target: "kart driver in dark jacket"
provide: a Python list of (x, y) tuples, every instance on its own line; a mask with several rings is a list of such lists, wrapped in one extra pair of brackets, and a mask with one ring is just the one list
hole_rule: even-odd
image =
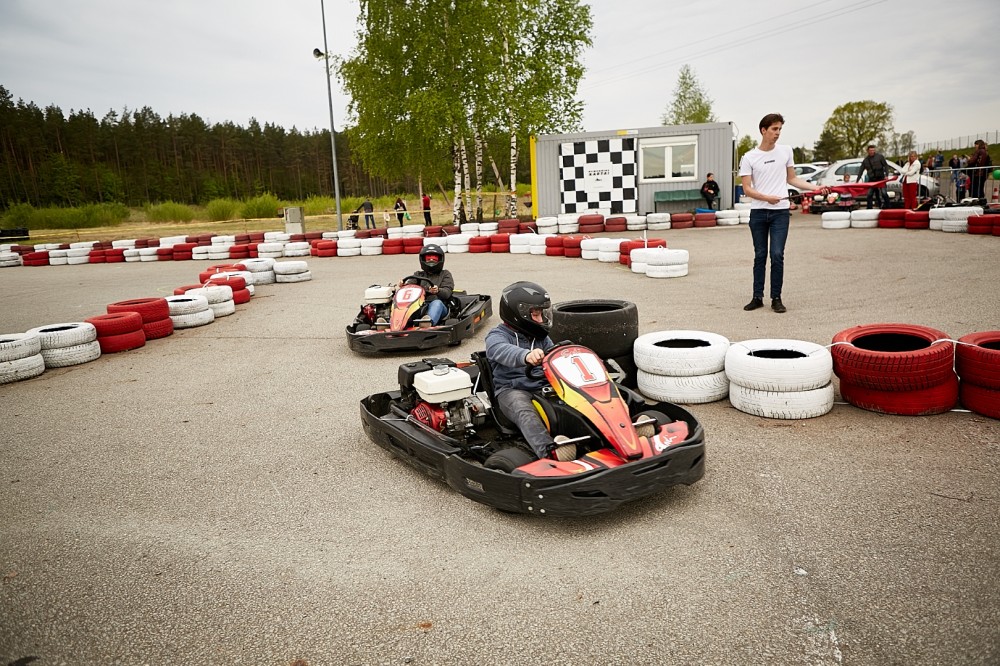
[(576, 458), (576, 444), (562, 442), (569, 439), (561, 435), (552, 437), (532, 403), (532, 393), (547, 385), (539, 366), (546, 352), (555, 346), (548, 334), (551, 323), (551, 301), (545, 289), (536, 283), (521, 281), (510, 285), (503, 290), (500, 300), (499, 311), (502, 323), (493, 328), (486, 336), (486, 355), (491, 369), (496, 399), (503, 414), (516, 424), (537, 457), (568, 461)]
[[(431, 285), (425, 289), (425, 299), (426, 315), (431, 321), (431, 325), (436, 325), (448, 314), (448, 304), (452, 296), (455, 284), (452, 274), (444, 268), (445, 253), (440, 246), (434, 244), (424, 245), (419, 254), (419, 262), (422, 269), (412, 274), (413, 276), (426, 279)], [(404, 286), (405, 277), (398, 282), (397, 287)]]

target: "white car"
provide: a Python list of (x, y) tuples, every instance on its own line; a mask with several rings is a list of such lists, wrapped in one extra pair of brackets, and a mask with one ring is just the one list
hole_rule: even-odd
[(830, 163), (803, 163), (799, 164), (794, 164), (793, 167), (797, 176), (807, 179), (811, 176), (823, 170)]
[[(817, 187), (843, 185), (845, 174), (850, 174), (852, 184), (857, 182), (857, 176), (860, 170), (863, 158), (851, 158), (853, 159), (838, 160), (812, 178), (811, 182), (815, 182)], [(938, 179), (925, 175), (921, 175), (918, 197), (934, 197), (938, 195), (939, 189)], [(901, 184), (898, 180), (888, 182), (886, 187), (887, 191), (897, 193), (897, 197), (901, 200)], [(902, 172), (902, 167), (894, 162), (886, 160), (891, 169), (898, 177)]]

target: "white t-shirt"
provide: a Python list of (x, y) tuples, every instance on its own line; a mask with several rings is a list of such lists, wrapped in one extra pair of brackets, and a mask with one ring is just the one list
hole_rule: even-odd
[[(793, 152), (791, 148), (777, 143), (770, 151), (764, 151), (757, 147), (746, 153), (741, 159), (738, 176), (751, 176), (751, 183), (754, 189), (762, 193), (779, 197), (788, 197), (787, 169), (793, 166), (794, 162)], [(789, 202), (786, 198), (775, 204), (770, 204), (764, 201), (756, 199), (751, 199), (751, 209), (773, 209), (777, 210), (789, 208)]]

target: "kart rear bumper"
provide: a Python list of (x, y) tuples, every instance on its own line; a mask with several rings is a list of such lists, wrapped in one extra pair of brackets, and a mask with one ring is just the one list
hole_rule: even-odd
[(611, 510), (623, 503), (645, 497), (677, 484), (691, 485), (704, 476), (704, 432), (700, 424), (684, 409), (664, 402), (654, 408), (667, 412), (672, 418), (688, 420), (690, 436), (681, 444), (670, 448), (656, 456), (623, 464), (616, 467), (565, 477), (531, 477), (514, 475), (486, 468), (461, 456), (458, 442), (406, 420), (406, 414), (394, 406), (398, 391), (372, 395), (361, 401), (361, 412), (365, 433), (378, 445), (417, 468), (441, 480), (466, 497), (508, 512), (561, 516), (580, 516), (598, 514)]

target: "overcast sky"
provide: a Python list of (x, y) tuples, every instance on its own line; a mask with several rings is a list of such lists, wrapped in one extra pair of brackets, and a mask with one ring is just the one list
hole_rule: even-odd
[[(583, 57), (588, 72), (578, 91), (585, 104), (584, 127), (587, 131), (657, 126), (675, 88), (680, 67), (689, 63), (710, 99), (718, 120), (735, 122), (740, 135), (757, 135), (757, 121), (768, 112), (781, 112), (787, 118), (782, 143), (812, 147), (832, 110), (845, 102), (868, 99), (892, 104), (897, 132), (915, 131), (918, 143), (1000, 130), (1000, 51), (995, 47), (1000, 8), (998, 0), (788, 0), (752, 1), (592, 0), (593, 46)], [(300, 130), (330, 127), (323, 65), (311, 56), (313, 48), (324, 48), (320, 0), (0, 0), (0, 83), (15, 97), (44, 107), (54, 103), (68, 116), (71, 109), (90, 109), (99, 119), (111, 110), (148, 106), (162, 117), (194, 112), (211, 123), (229, 121), (245, 126), (250, 118)], [(357, 33), (358, 0), (325, 0), (329, 52), (350, 55)], [(347, 98), (334, 79), (334, 116), (338, 130), (344, 126)]]

